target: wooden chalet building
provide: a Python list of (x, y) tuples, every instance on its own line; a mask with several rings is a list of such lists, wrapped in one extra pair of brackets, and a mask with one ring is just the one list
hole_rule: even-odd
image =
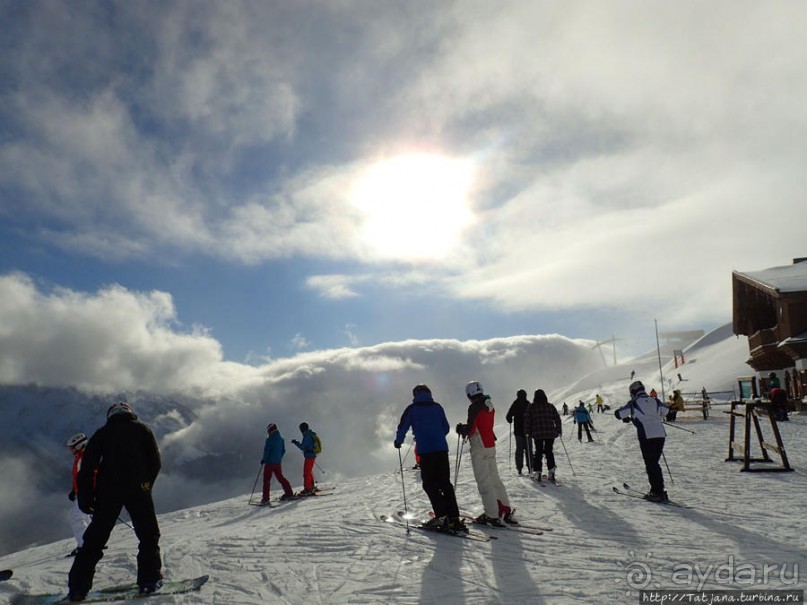
[(807, 258), (798, 258), (790, 265), (751, 272), (734, 271), (732, 277), (733, 301), (733, 334), (748, 336), (750, 357), (746, 362), (759, 374), (761, 393), (765, 393), (769, 373), (775, 371), (790, 398), (799, 399), (807, 397)]

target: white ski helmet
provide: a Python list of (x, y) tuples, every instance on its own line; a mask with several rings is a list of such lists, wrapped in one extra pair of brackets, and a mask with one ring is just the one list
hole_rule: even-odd
[(82, 432), (79, 432), (70, 437), (66, 442), (66, 446), (71, 449), (79, 451), (83, 450), (86, 447), (88, 440), (87, 436)]
[(632, 383), (629, 388), (629, 391), (632, 396), (645, 391), (645, 387), (641, 381), (637, 380)]
[(107, 419), (117, 414), (126, 413), (133, 414), (132, 409), (128, 403), (124, 402), (118, 402), (109, 407), (107, 413)]
[(484, 394), (483, 388), (480, 382), (476, 381), (471, 381), (466, 386), (466, 395), (468, 398), (472, 398), (475, 396)]

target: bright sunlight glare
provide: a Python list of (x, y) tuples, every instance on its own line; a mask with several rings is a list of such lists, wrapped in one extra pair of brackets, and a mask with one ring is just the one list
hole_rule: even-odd
[(446, 256), (459, 242), (462, 230), (470, 224), (473, 216), (468, 205), (468, 197), (473, 177), (473, 163), (468, 160), (453, 159), (433, 154), (409, 154), (378, 162), (370, 167), (359, 179), (352, 194), (352, 199), (363, 215), (362, 237), (373, 253), (382, 257), (400, 260), (438, 260)]

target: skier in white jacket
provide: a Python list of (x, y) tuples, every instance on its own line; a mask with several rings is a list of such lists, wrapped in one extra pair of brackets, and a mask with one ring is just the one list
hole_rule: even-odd
[(665, 442), (666, 434), (663, 424), (663, 418), (670, 409), (657, 398), (648, 395), (641, 381), (635, 381), (629, 387), (631, 399), (628, 403), (615, 411), (615, 416), (625, 422), (632, 422), (637, 428), (637, 434), (651, 490), (644, 498), (654, 502), (664, 502), (669, 499), (664, 488), (664, 480), (659, 461), (662, 455)]

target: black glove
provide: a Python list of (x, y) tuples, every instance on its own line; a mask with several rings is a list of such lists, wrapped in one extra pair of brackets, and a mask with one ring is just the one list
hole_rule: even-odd
[(629, 423), (631, 422), (631, 418), (629, 417), (625, 417), (627, 418), (622, 419), (623, 423)]
[(458, 423), (455, 430), (456, 430), (457, 434), (464, 436), (466, 436), (468, 431), (468, 430), (467, 426), (462, 423)]
[(78, 505), (80, 510), (84, 513), (90, 515), (94, 513), (94, 498), (80, 495), (78, 497)]
[(401, 443), (396, 440), (395, 442), (394, 440), (394, 446), (396, 449), (400, 449), (401, 447)]
[(510, 423), (514, 422), (513, 421), (513, 419), (511, 418), (507, 418), (507, 422)]
[(299, 441), (295, 439), (291, 439), (293, 440), (291, 442), (295, 445), (299, 445)]
[(68, 497), (71, 502), (76, 500), (76, 492), (71, 490), (68, 495)]

